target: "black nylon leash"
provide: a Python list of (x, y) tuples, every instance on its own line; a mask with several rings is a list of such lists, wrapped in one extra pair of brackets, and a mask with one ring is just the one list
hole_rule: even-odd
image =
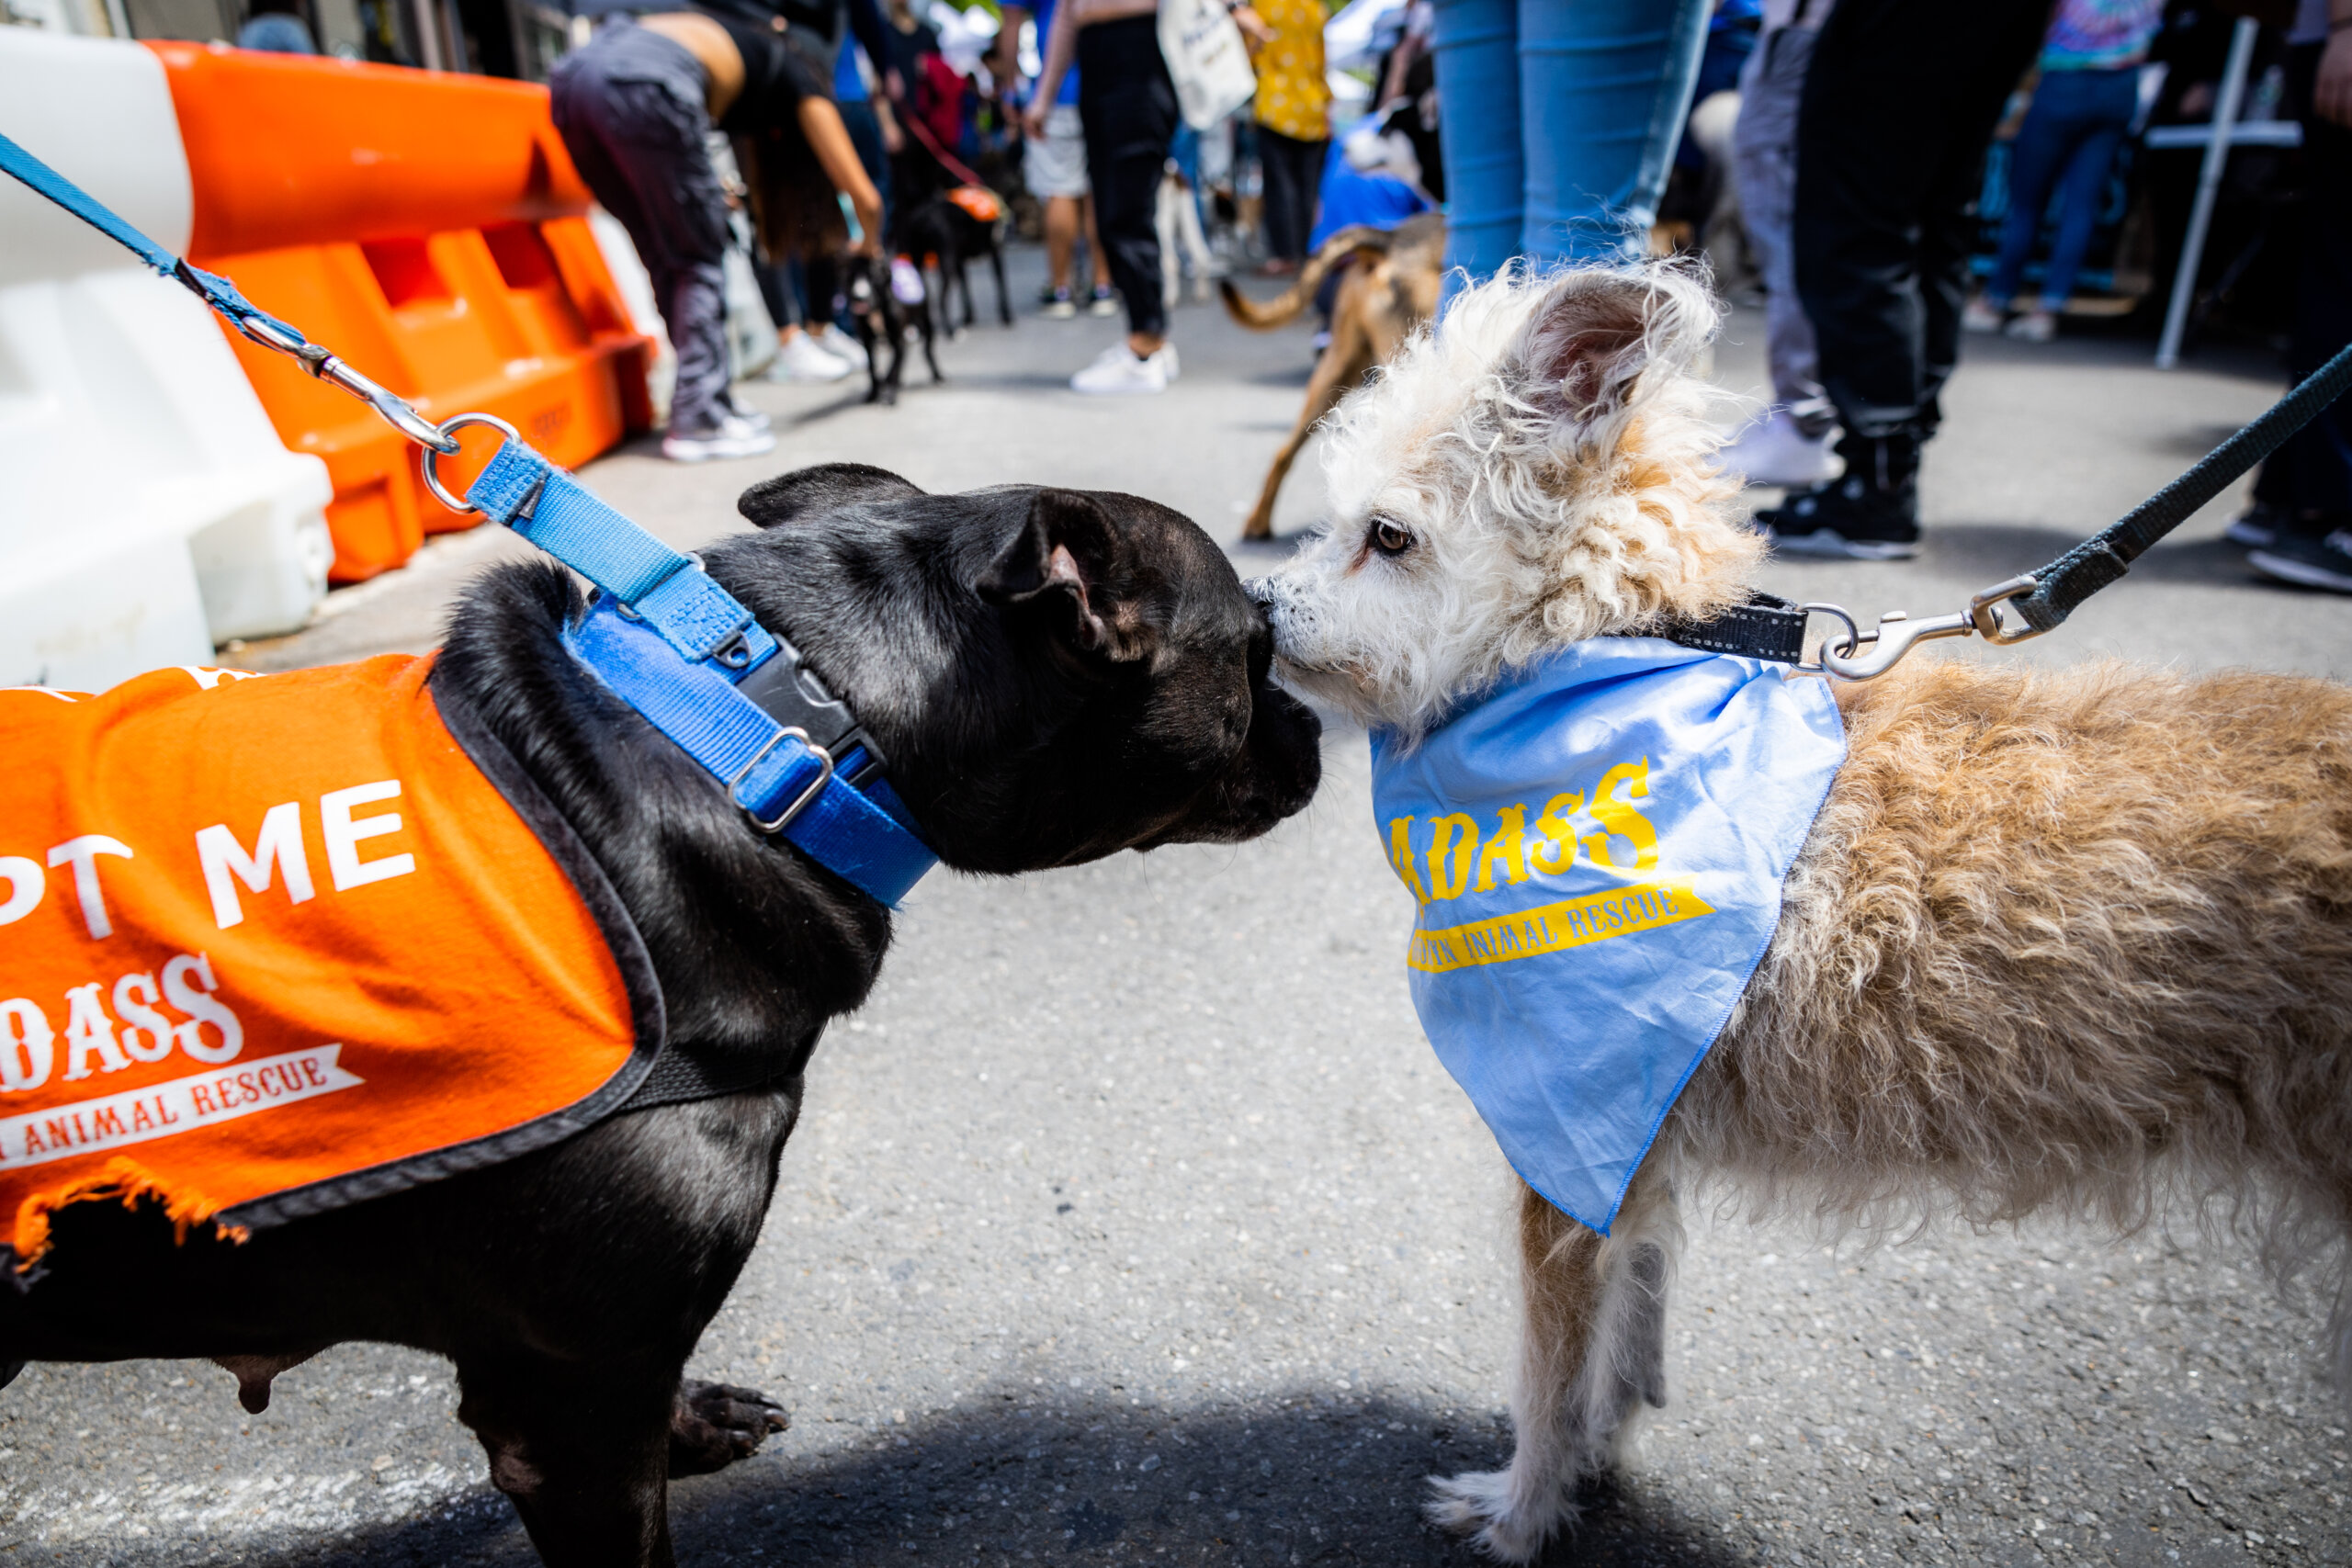
[[(2281, 400), (2119, 521), (2032, 572), (1983, 589), (1957, 614), (1913, 621), (1901, 612), (1888, 612), (1868, 634), (1843, 607), (1825, 604), (1797, 604), (1764, 593), (1704, 623), (1668, 621), (1656, 634), (1694, 649), (1794, 664), (1857, 682), (1884, 674), (1919, 641), (1976, 634), (1996, 646), (2023, 641), (2058, 627), (2091, 595), (2126, 575), (2132, 561), (2287, 441), (2352, 386), (2352, 345), (2348, 345)], [(1817, 667), (1804, 665), (1802, 642), (1810, 613), (1827, 614), (1845, 623), (1845, 634), (1824, 643)], [(2005, 603), (2015, 605), (2016, 621), (2005, 621), (1998, 607)], [(1864, 644), (1875, 645), (1871, 657), (1860, 657)]]
[(2076, 546), (2031, 574), (2037, 585), (2030, 593), (2013, 601), (2019, 617), (2038, 634), (2054, 629), (2090, 596), (2126, 574), (2131, 562), (2273, 452), (2352, 386), (2352, 345), (2347, 345), (2324, 366), (2181, 476), (2105, 530)]

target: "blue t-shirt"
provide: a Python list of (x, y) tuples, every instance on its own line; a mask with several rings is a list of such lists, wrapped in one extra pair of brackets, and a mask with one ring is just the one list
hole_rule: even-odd
[[(1057, 0), (1039, 0), (1034, 15), (1041, 70), (1047, 52)], [(1061, 82), (1056, 101), (1057, 105), (1075, 106), (1079, 99), (1079, 73), (1074, 59)]]
[(834, 84), (834, 98), (837, 103), (866, 102), (870, 96), (858, 63), (863, 50), (853, 40), (845, 40), (837, 56)]

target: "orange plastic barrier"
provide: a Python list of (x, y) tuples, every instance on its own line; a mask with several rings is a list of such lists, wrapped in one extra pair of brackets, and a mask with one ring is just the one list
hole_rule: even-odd
[[(245, 295), (437, 419), (476, 411), (503, 418), (557, 463), (573, 467), (651, 423), (645, 375), (653, 344), (636, 330), (585, 220), (591, 199), (553, 129), (544, 87), (485, 78), (175, 42), (149, 44), (164, 61), (195, 188), (191, 262), (231, 277)], [(426, 533), (470, 526), (422, 491), (413, 446), (356, 400), (230, 331), (229, 339), (285, 445), (325, 459), (336, 494), (328, 510), (338, 581), (362, 581), (405, 560)], [(473, 439), (469, 457), (443, 462), (452, 487), (469, 482), (492, 445)]]

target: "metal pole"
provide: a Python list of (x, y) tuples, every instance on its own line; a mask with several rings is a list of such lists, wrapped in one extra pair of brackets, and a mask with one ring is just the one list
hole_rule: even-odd
[(2161, 369), (2176, 368), (2193, 299), (2203, 250), (2242, 102), (2258, 26), (2252, 18), (2240, 18), (2236, 24), (2212, 119), (2198, 188), (2154, 365)]

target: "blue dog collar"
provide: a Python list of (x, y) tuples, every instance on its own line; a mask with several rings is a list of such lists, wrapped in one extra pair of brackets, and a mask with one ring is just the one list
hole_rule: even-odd
[(781, 836), (876, 900), (893, 908), (937, 861), (883, 776), (884, 758), (844, 705), (826, 691), (789, 642), (774, 635), (691, 558), (668, 547), (520, 441), (510, 437), (469, 488), (465, 500), (588, 579), (599, 591), (582, 620), (564, 631), (565, 645), (594, 676), (710, 773), (761, 831)]

